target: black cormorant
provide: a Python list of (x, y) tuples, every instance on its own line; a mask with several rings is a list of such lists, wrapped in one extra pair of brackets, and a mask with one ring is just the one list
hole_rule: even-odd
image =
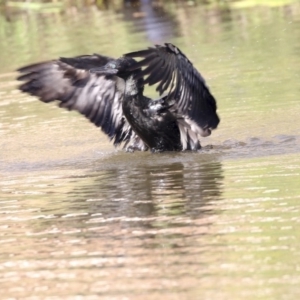
[[(149, 149), (154, 152), (167, 151), (196, 150), (201, 149), (199, 136), (207, 136), (211, 134), (211, 130), (216, 128), (220, 120), (216, 112), (216, 102), (205, 83), (204, 79), (187, 58), (176, 46), (166, 42), (165, 46), (157, 45), (146, 50), (129, 53), (117, 59), (95, 54), (55, 60), (29, 65), (18, 70), (21, 74), (17, 79), (24, 82), (19, 86), (20, 90), (38, 97), (43, 102), (59, 101), (59, 106), (71, 110), (76, 110), (85, 116), (105, 133), (116, 147), (122, 143), (127, 151), (141, 150), (145, 151)], [(157, 100), (153, 100), (143, 95), (143, 91), (146, 84), (150, 85), (157, 84), (157, 90), (160, 96)], [(134, 59), (138, 57), (142, 58), (139, 62)]]

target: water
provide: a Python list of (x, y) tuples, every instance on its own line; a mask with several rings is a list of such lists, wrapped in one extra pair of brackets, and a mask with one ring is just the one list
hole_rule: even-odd
[[(253, 7), (241, 9), (220, 9), (213, 7), (174, 5), (170, 4), (153, 9), (144, 1), (142, 7), (99, 11), (95, 8), (67, 10), (65, 14), (18, 13), (0, 17), (0, 117), (0, 215), (0, 277), (1, 299), (255, 299), (297, 299), (300, 294), (300, 155), (299, 117), (300, 41), (300, 3), (277, 7)], [(202, 73), (217, 99), (221, 123), (211, 137), (202, 140), (202, 153), (126, 153), (114, 149), (100, 131), (78, 114), (40, 103), (36, 99), (17, 92), (14, 69), (26, 64), (57, 57), (96, 52), (114, 56), (166, 41), (172, 42), (180, 47)]]

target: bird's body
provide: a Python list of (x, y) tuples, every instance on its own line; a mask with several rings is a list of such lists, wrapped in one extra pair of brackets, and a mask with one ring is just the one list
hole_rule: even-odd
[[(113, 142), (115, 147), (124, 142), (124, 147), (129, 151), (140, 150), (144, 151), (149, 149), (154, 152), (167, 151), (196, 150), (201, 149), (199, 135), (206, 136), (210, 134), (212, 129), (216, 128), (220, 120), (216, 112), (216, 101), (209, 91), (202, 77), (192, 65), (182, 52), (172, 44), (164, 44), (166, 45), (126, 54), (119, 59), (115, 59), (95, 54), (55, 60), (28, 66), (18, 70), (22, 75), (17, 79), (25, 82), (20, 85), (20, 90), (38, 97), (43, 102), (59, 101), (59, 106), (72, 110), (76, 110), (85, 116), (105, 133)], [(154, 101), (143, 94), (145, 84), (158, 84), (157, 89), (161, 97)], [(144, 57), (138, 62), (133, 58), (137, 57)]]

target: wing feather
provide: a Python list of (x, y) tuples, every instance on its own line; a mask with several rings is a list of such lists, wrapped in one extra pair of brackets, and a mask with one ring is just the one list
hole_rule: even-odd
[(59, 106), (71, 110), (75, 110), (82, 114), (97, 126), (101, 127), (102, 131), (117, 145), (123, 142), (128, 143), (131, 137), (131, 128), (123, 115), (122, 107), (123, 93), (117, 87), (118, 83), (121, 79), (115, 76), (107, 77), (103, 75), (91, 74), (88, 69), (96, 67), (102, 66), (108, 62), (110, 58), (94, 54), (90, 56), (86, 55), (73, 58), (63, 58), (56, 60), (36, 64), (24, 67), (18, 70), (21, 74), (17, 79), (24, 82), (20, 86), (20, 90), (38, 97), (42, 102), (51, 102), (55, 100), (59, 100)]
[(216, 111), (217, 107), (215, 99), (210, 92), (201, 74), (194, 68), (192, 64), (182, 52), (177, 47), (167, 42), (164, 46), (156, 45), (155, 48), (149, 48), (145, 50), (129, 53), (124, 56), (135, 58), (142, 57), (142, 60), (132, 67), (132, 71), (143, 67), (137, 76), (148, 76), (144, 82), (150, 85), (158, 84), (157, 89), (160, 95), (167, 92), (169, 100), (175, 101), (178, 113), (185, 118), (190, 119), (197, 133), (204, 135), (209, 134), (209, 130), (217, 127), (220, 121)]

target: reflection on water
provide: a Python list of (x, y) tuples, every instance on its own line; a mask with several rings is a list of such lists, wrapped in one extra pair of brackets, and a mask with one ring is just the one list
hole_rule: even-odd
[[(219, 201), (221, 197), (222, 175), (221, 164), (217, 162), (196, 162), (160, 164), (161, 160), (156, 166), (146, 165), (140, 165), (126, 168), (126, 156), (120, 155), (118, 166), (107, 165), (99, 171), (95, 170), (89, 174), (75, 175), (65, 178), (72, 189), (60, 196), (55, 185), (43, 183), (42, 188), (38, 193), (38, 200), (44, 202), (45, 206), (42, 213), (51, 214), (52, 218), (66, 218), (83, 213), (82, 219), (89, 219), (84, 226), (106, 225), (107, 222), (125, 222), (127, 227), (132, 227), (136, 229), (163, 227), (168, 228), (180, 225), (182, 218), (186, 217), (193, 219), (206, 218), (214, 213), (210, 208), (210, 203)], [(31, 198), (34, 193), (30, 186), (25, 184), (23, 193)], [(46, 218), (39, 222), (39, 231), (42, 230), (43, 224), (48, 227), (50, 221)], [(7, 194), (18, 192), (14, 188), (10, 190), (9, 185), (15, 186), (13, 182), (7, 181)], [(66, 227), (74, 227), (66, 220)], [(57, 206), (57, 200), (65, 203)], [(51, 197), (51, 203), (48, 203), (47, 197)], [(53, 182), (65, 179), (60, 177)], [(46, 188), (52, 193), (42, 191)], [(105, 160), (100, 164), (105, 165)], [(46, 181), (52, 180), (45, 177)], [(33, 177), (33, 181), (38, 180)], [(60, 221), (61, 226), (64, 221)]]
[[(5, 299), (270, 299), (296, 299), (300, 293), (299, 202), (300, 153), (299, 114), (300, 39), (300, 8), (298, 3), (273, 8), (265, 6), (245, 8), (192, 5), (191, 1), (174, 3), (144, 0), (135, 5), (114, 6), (109, 2), (108, 10), (101, 11), (93, 7), (83, 9), (72, 7), (62, 13), (14, 13), (10, 11), (0, 15), (0, 204), (0, 275), (1, 297)], [(165, 41), (173, 42), (183, 50), (205, 77), (218, 101), (221, 125), (212, 135), (202, 141), (203, 149), (198, 153), (138, 153), (130, 154), (115, 150), (100, 131), (80, 116), (39, 102), (35, 99), (17, 91), (14, 70), (22, 65), (55, 57), (97, 52), (117, 57), (124, 53)]]
[[(186, 214), (192, 217), (202, 216), (203, 212), (200, 207), (205, 207), (210, 200), (218, 200), (220, 196), (220, 182), (222, 178), (221, 171), (221, 166), (219, 162), (203, 163), (200, 164), (196, 162), (184, 164), (180, 162), (164, 164), (160, 162), (156, 165), (152, 166), (146, 165), (140, 165), (133, 169), (128, 169), (125, 163), (118, 167), (113, 167), (97, 173), (90, 184), (87, 192), (81, 187), (76, 188), (72, 193), (79, 195), (85, 199), (89, 197), (93, 203), (92, 211), (104, 211), (105, 218), (122, 216), (133, 217), (145, 217), (149, 216), (153, 217), (161, 214), (168, 215), (177, 215)], [(112, 211), (106, 211), (105, 207), (110, 207)]]
[[(209, 228), (216, 212), (212, 204), (220, 202), (223, 176), (220, 162), (213, 160), (205, 162), (195, 156), (193, 160), (170, 163), (173, 158), (168, 155), (164, 158), (160, 156), (152, 164), (146, 159), (144, 164), (135, 164), (128, 166), (126, 154), (120, 154), (115, 158), (116, 164), (112, 164), (106, 160), (95, 162), (98, 167), (86, 174), (72, 175), (67, 171), (55, 175), (49, 171), (31, 175), (25, 180), (20, 177), (4, 180), (1, 185), (5, 200), (1, 201), (3, 217), (1, 223), (4, 232), (2, 236), (2, 257), (9, 257), (0, 261), (0, 268), (7, 297), (13, 295), (27, 297), (35, 277), (40, 281), (36, 287), (35, 294), (49, 296), (58, 293), (64, 297), (63, 289), (68, 287), (68, 295), (76, 294), (76, 280), (80, 280), (80, 290), (90, 295), (94, 293), (109, 294), (119, 297), (124, 293), (139, 298), (144, 293), (155, 294), (165, 288), (169, 289), (171, 293), (184, 293), (184, 286), (174, 286), (178, 276), (174, 273), (163, 279), (170, 269), (179, 271), (185, 264), (188, 269), (179, 272), (193, 277), (193, 269), (199, 268), (198, 262), (193, 263), (193, 259), (206, 248), (197, 249), (197, 239), (209, 232)], [(16, 234), (11, 238), (7, 238), (4, 233), (12, 229)], [(11, 280), (21, 281), (16, 289), (10, 285)], [(183, 283), (187, 287), (195, 285), (194, 279), (189, 282)], [(131, 283), (131, 276), (135, 276), (139, 283)], [(13, 250), (10, 245), (17, 242), (18, 246)], [(186, 257), (179, 258), (188, 253), (190, 248), (192, 252)], [(114, 286), (114, 281), (119, 281), (118, 286)], [(190, 264), (194, 264), (193, 268), (188, 270)], [(54, 282), (62, 279), (64, 283)]]
[(285, 165), (280, 165), (281, 156), (266, 159), (228, 161), (220, 162), (216, 156), (181, 158), (182, 163), (176, 161), (178, 157), (152, 155), (153, 165), (146, 156), (144, 164), (138, 161), (128, 164), (126, 154), (118, 154), (115, 158), (115, 164), (104, 160), (96, 161), (94, 170), (57, 170), (31, 173), (25, 179), (23, 175), (11, 175), (1, 182), (3, 197), (1, 201), (1, 252), (0, 261), (1, 285), (6, 297), (28, 298), (33, 294), (37, 297), (71, 298), (80, 293), (83, 298), (92, 299), (102, 296), (108, 299), (121, 299), (125, 297), (132, 299), (166, 299), (180, 298), (193, 299), (200, 298), (209, 299), (256, 299), (274, 298), (278, 293), (288, 295), (288, 299), (299, 293), (299, 271), (295, 262), (299, 260), (299, 214), (300, 210), (298, 181), (300, 168), (299, 155), (285, 156)]

